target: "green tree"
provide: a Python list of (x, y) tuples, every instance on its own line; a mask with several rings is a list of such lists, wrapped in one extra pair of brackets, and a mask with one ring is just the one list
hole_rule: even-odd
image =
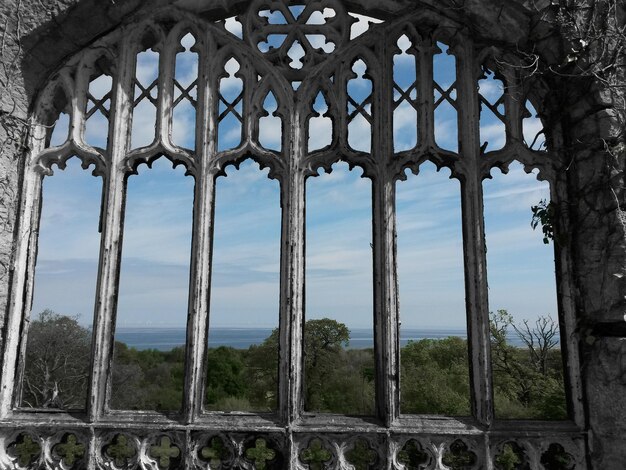
[(140, 351), (134, 348), (129, 348), (123, 343), (115, 342), (111, 407), (115, 409), (126, 409), (166, 411), (177, 411), (181, 409), (184, 384), (184, 347), (176, 347), (169, 351), (162, 351), (151, 349)]
[(249, 380), (248, 397), (253, 408), (258, 411), (272, 411), (277, 408), (278, 388), (279, 344), (279, 331), (276, 327), (267, 338), (259, 345), (251, 345), (246, 354), (247, 374), (247, 379)]
[(231, 347), (221, 346), (219, 348), (209, 349), (207, 356), (207, 380), (206, 403), (208, 409), (215, 409), (223, 411), (230, 411), (228, 406), (238, 402), (232, 400), (233, 397), (242, 400), (248, 394), (248, 386), (249, 376), (242, 351)]
[(84, 409), (86, 405), (91, 348), (91, 332), (78, 324), (78, 317), (65, 316), (46, 309), (30, 322), (27, 342), (22, 397), (22, 404), (29, 407), (41, 408)]
[(521, 326), (512, 325), (518, 336), (527, 347), (531, 362), (536, 369), (546, 376), (548, 375), (551, 367), (555, 367), (555, 364), (551, 364), (552, 352), (559, 343), (559, 328), (557, 322), (548, 316), (541, 316), (536, 319), (534, 326), (530, 326), (528, 319), (523, 321)]
[(320, 411), (328, 407), (323, 405), (324, 390), (329, 378), (341, 362), (340, 353), (349, 342), (350, 332), (346, 325), (328, 318), (309, 320), (305, 323), (304, 332), (304, 358), (305, 380), (305, 402), (307, 409)]
[[(561, 355), (558, 346), (558, 325), (547, 316), (540, 316), (533, 327), (526, 320), (521, 327), (516, 326), (513, 317), (505, 309), (490, 313), (491, 348), (494, 383), (494, 394), (496, 413), (498, 417), (507, 418), (566, 419), (567, 413), (563, 380), (563, 373)], [(511, 327), (525, 346), (520, 349), (508, 343), (508, 335)]]
[(374, 358), (372, 349), (357, 349), (347, 350), (341, 347), (336, 354), (325, 357), (320, 370), (311, 371), (311, 375), (316, 374), (320, 377), (318, 388), (312, 391), (307, 409), (313, 411), (348, 414), (353, 415), (374, 415)]
[(469, 387), (468, 348), (467, 341), (459, 337), (449, 337), (444, 339), (425, 339), (418, 341), (411, 341), (401, 350), (401, 379), (402, 383), (401, 406), (402, 411), (406, 413), (425, 414), (441, 414), (457, 416), (465, 416), (470, 414)]
[[(305, 402), (308, 410), (353, 414), (372, 414), (374, 402), (374, 362), (372, 350), (344, 350), (349, 340), (349, 331), (345, 324), (329, 319), (308, 320), (304, 327)], [(262, 344), (251, 346), (245, 354), (246, 370), (245, 375), (249, 383), (247, 394), (252, 409), (259, 411), (268, 411), (275, 410), (277, 405), (279, 330), (275, 328)]]
[(140, 404), (145, 402), (146, 391), (141, 385), (145, 379), (143, 370), (139, 363), (138, 352), (135, 348), (130, 348), (124, 343), (117, 341), (114, 344), (114, 358), (112, 370), (111, 406), (115, 409), (130, 409), (137, 408)]

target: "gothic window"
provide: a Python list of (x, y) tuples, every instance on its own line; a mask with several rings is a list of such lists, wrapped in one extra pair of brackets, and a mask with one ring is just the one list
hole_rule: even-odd
[[(553, 135), (542, 123), (541, 97), (516, 57), (469, 36), (465, 28), (432, 9), (419, 9), (403, 17), (348, 10), (340, 0), (258, 0), (203, 17), (171, 7), (129, 20), (70, 59), (50, 79), (37, 100), (24, 173), (23, 201), (14, 277), (0, 397), (0, 418), (12, 424), (0, 433), (0, 466), (62, 468), (418, 468), (552, 468), (553, 460), (584, 468), (584, 435), (570, 284), (562, 248), (504, 250), (526, 215), (550, 241), (550, 203), (565, 197)], [(538, 375), (551, 363), (557, 370), (543, 412), (525, 413), (534, 390), (519, 390), (511, 397), (505, 362), (522, 349), (501, 349), (492, 312), (507, 308), (507, 295), (523, 303), (540, 292), (553, 304), (549, 355), (528, 359)], [(124, 327), (149, 325), (166, 316), (184, 335), (159, 364), (133, 362), (138, 351), (124, 347)], [(55, 323), (57, 343), (69, 330), (81, 332), (79, 347), (66, 355), (80, 357), (80, 365), (53, 373), (41, 357), (43, 323)], [(216, 327), (248, 322), (266, 327), (267, 338), (237, 358), (217, 338)], [(407, 341), (409, 333), (443, 323), (458, 331), (448, 343)], [(36, 315), (45, 307), (67, 311), (63, 299), (78, 297), (85, 318)], [(366, 349), (345, 329), (329, 340), (325, 327), (350, 323), (363, 332)], [(523, 294), (512, 264), (537, 277)], [(82, 271), (65, 283), (63, 277), (69, 268)], [(169, 380), (177, 380), (172, 392), (163, 392)]]

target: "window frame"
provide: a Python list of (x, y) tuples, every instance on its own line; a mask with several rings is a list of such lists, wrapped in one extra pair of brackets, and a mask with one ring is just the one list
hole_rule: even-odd
[[(549, 181), (553, 202), (567, 201), (567, 189), (561, 155), (556, 151), (538, 152), (525, 148), (521, 131), (522, 106), (510, 90), (530, 87), (515, 67), (521, 60), (489, 46), (476, 45), (458, 24), (434, 12), (420, 10), (407, 18), (391, 20), (354, 40), (318, 69), (318, 76), (303, 82), (294, 99), (289, 82), (258, 53), (218, 26), (171, 7), (143, 20), (135, 19), (68, 61), (41, 93), (35, 107), (33, 132), (25, 165), (18, 232), (1, 383), (0, 421), (15, 420), (28, 424), (43, 420), (62, 427), (140, 423), (146, 427), (189, 425), (201, 430), (216, 427), (233, 431), (283, 432), (286, 425), (301, 433), (340, 433), (356, 429), (374, 435), (384, 430), (399, 434), (515, 435), (523, 432), (579, 436), (585, 424), (575, 321), (571, 256), (566, 246), (555, 246), (555, 262), (562, 350), (566, 361), (566, 393), (571, 421), (564, 422), (494, 421), (492, 392), (482, 182), (494, 167), (506, 169), (511, 161), (519, 161), (528, 169), (539, 169), (540, 178)], [(195, 180), (192, 252), (183, 410), (179, 417), (153, 412), (110, 411), (107, 405), (121, 248), (126, 181), (139, 165), (163, 156), (184, 165)], [(308, 177), (340, 160), (361, 167), (372, 183), (374, 329), (376, 376), (376, 415), (373, 420), (333, 415), (334, 425), (302, 410), (302, 349), (304, 314), (305, 186)], [(203, 411), (211, 269), (212, 231), (216, 178), (223, 174), (223, 168), (250, 157), (270, 169), (270, 175), (280, 183), (282, 214), (281, 226), (279, 404), (277, 415), (239, 414)], [(417, 170), (425, 160), (449, 168), (461, 186), (464, 263), (470, 367), (472, 418), (434, 416), (399, 415), (399, 336), (395, 230), (395, 185), (407, 168)], [(102, 177), (106, 189), (97, 294), (95, 299), (91, 381), (87, 411), (83, 416), (57, 411), (30, 411), (16, 407), (21, 371), (17, 368), (23, 356), (33, 288), (42, 179), (53, 166), (75, 156), (95, 167), (94, 173)], [(417, 148), (395, 154), (393, 148), (393, 45), (396, 39), (422, 22), (435, 28), (430, 44), (419, 48), (421, 96), (432, 96), (432, 45), (441, 39), (456, 56), (459, 148), (458, 155), (439, 149), (434, 140), (432, 100), (418, 112), (419, 132)], [(160, 33), (161, 48), (156, 138), (150, 146), (128, 151), (132, 126), (132, 93), (137, 47), (146, 28), (158, 29), (159, 18), (171, 18), (179, 22), (166, 37), (194, 34), (199, 54), (196, 124), (196, 154), (170, 145), (166, 138), (171, 130), (171, 115), (165, 114), (172, 99), (172, 81), (176, 44)], [(333, 121), (333, 143), (328, 148), (308, 154), (306, 138), (312, 103), (318, 91), (318, 77), (338, 73), (341, 61), (351, 62), (354, 58), (365, 58), (374, 84), (372, 110), (372, 151), (368, 154), (349, 150), (341, 95), (331, 103), (325, 94)], [(69, 70), (88, 70), (100, 46), (117, 41), (120, 46), (113, 79), (108, 151), (90, 148), (82, 140), (89, 72), (82, 71), (73, 83)], [(217, 103), (216, 85), (220, 75), (214, 61), (233, 56), (241, 60), (245, 96), (242, 146), (233, 150), (217, 152), (217, 126), (202, 123), (216, 123)], [(499, 60), (512, 64), (504, 73), (507, 145), (501, 150), (482, 155), (479, 139), (479, 107), (477, 66)], [(266, 151), (258, 143), (258, 117), (253, 109), (271, 87), (284, 117), (281, 152)], [(54, 114), (53, 97), (58, 83), (71, 94), (70, 139), (60, 147), (45, 149), (46, 125)], [(552, 148), (559, 149), (559, 128), (551, 128)], [(260, 70), (268, 86), (251, 89)], [(345, 76), (335, 79), (335, 90), (344, 84)]]

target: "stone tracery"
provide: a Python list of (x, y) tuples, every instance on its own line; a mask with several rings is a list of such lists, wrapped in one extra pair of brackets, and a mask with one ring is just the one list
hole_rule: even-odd
[[(416, 172), (425, 160), (450, 168), (458, 179), (480, 181), (495, 166), (505, 167), (513, 160), (521, 160), (528, 168), (539, 167), (547, 179), (558, 169), (558, 160), (533, 153), (511, 130), (522, 125), (512, 120), (523, 115), (522, 104), (509, 99), (503, 113), (497, 109), (506, 96), (493, 103), (472, 92), (476, 71), (470, 46), (456, 38), (449, 46), (460, 62), (458, 80), (445, 87), (422, 78), (432, 75), (432, 57), (437, 42), (426, 33), (413, 45), (419, 76), (410, 87), (417, 91), (399, 90), (405, 100), (415, 107), (419, 97), (434, 97), (433, 86), (440, 97), (423, 101), (419, 108), (417, 145), (394, 156), (389, 119), (393, 114), (392, 52), (397, 45), (397, 33), (418, 28), (422, 18), (406, 19), (385, 29), (379, 26), (353, 43), (348, 40), (352, 19), (338, 2), (318, 0), (297, 7), (281, 1), (254, 2), (244, 17), (246, 50), (238, 39), (215, 26), (174, 10), (159, 12), (155, 17), (104, 38), (93, 47), (121, 51), (111, 60), (116, 63), (112, 91), (99, 98), (87, 93), (91, 75), (80, 68), (93, 54), (88, 51), (71, 60), (41, 95), (37, 112), (41, 124), (34, 135), (29, 170), (31, 192), (37, 192), (39, 173), (50, 174), (52, 165), (76, 156), (108, 180), (110, 209), (106, 224), (105, 247), (112, 248), (119, 235), (119, 200), (124, 190), (119, 183), (128, 172), (164, 153), (196, 178), (200, 196), (209, 192), (215, 176), (227, 165), (251, 157), (269, 167), (289, 195), (285, 208), (284, 243), (302, 245), (297, 232), (303, 206), (299, 195), (305, 178), (341, 159), (361, 167), (376, 186), (380, 206), (373, 219), (383, 225), (375, 244), (379, 277), (389, 273), (394, 254), (384, 251), (385, 237), (389, 237), (389, 220), (382, 214), (391, 202), (383, 187), (401, 177), (407, 167)], [(394, 305), (390, 304), (394, 288), (392, 278), (378, 293), (377, 321), (378, 417), (384, 423), (398, 422), (397, 393), (383, 378), (396, 369), (394, 338)], [(89, 414), (94, 440), (105, 448), (104, 432), (96, 426), (106, 415), (106, 364), (111, 351), (107, 339), (114, 304), (103, 304), (97, 311), (96, 332), (102, 343), (94, 352), (96, 367)], [(287, 456), (286, 443), (268, 436), (282, 435), (272, 420), (256, 424), (242, 424), (242, 433), (259, 427), (267, 438), (254, 439), (234, 433), (223, 435), (240, 460), (271, 462), (279, 451)], [(185, 410), (190, 432), (202, 431), (220, 422), (197, 411), (199, 379), (192, 367), (201, 359), (207, 320), (199, 307), (191, 318), (197, 335), (188, 358), (187, 388), (191, 391)], [(181, 25), (168, 30), (172, 22), (192, 26), (200, 65), (198, 79), (185, 88), (174, 78), (171, 62), (179, 45)], [(507, 125), (507, 145), (493, 156), (482, 154), (476, 145), (476, 109), (481, 101)], [(449, 452), (475, 450), (475, 465), (484, 464), (489, 444), (476, 436), (460, 442), (439, 436), (441, 429), (435, 428), (432, 436), (416, 442), (440, 461)], [(478, 359), (478, 350), (488, 341), (484, 333), (484, 306), (477, 300), (473, 303), (474, 401), (488, 400), (488, 367)], [(171, 143), (171, 111), (184, 98), (196, 108), (197, 121), (194, 152)], [(444, 100), (459, 110), (459, 146), (457, 153), (439, 148), (434, 135), (434, 112)], [(129, 151), (132, 131), (128, 116), (144, 98), (156, 107), (155, 140)], [(380, 459), (400, 441), (393, 435), (383, 439), (365, 429), (363, 440), (338, 439), (337, 461), (367, 461), (350, 455), (351, 448), (371, 447)], [(155, 435), (137, 436), (141, 469), (152, 458), (160, 458), (159, 468), (170, 468), (170, 450), (155, 454), (158, 442), (165, 450), (172, 441), (183, 447), (186, 439)], [(162, 73), (145, 83), (134, 77), (135, 53), (143, 47), (159, 51)], [(96, 108), (111, 122), (107, 149), (85, 143), (84, 125)], [(71, 103), (69, 139), (58, 147), (47, 145), (45, 124)], [(300, 347), (298, 307), (281, 306), (281, 342), (292, 351)], [(311, 119), (327, 116), (332, 122), (331, 144), (320, 149), (308, 149), (304, 134)], [(298, 379), (282, 384), (280, 422), (292, 423), (300, 419)], [(282, 117), (283, 147), (272, 151), (260, 141), (259, 119), (268, 114)], [(355, 149), (350, 143), (350, 124), (359, 114), (371, 125), (372, 147)], [(221, 148), (218, 127), (229, 115), (241, 124), (241, 140)], [(581, 462), (580, 439), (577, 434), (553, 434), (554, 441)], [(61, 445), (76, 444), (76, 434), (44, 436), (46, 457)], [(301, 290), (296, 258), (283, 274), (283, 289)], [(207, 287), (202, 282), (201, 260), (195, 260), (195, 306), (200, 307)], [(115, 283), (115, 276), (106, 278), (106, 272), (114, 272), (119, 261), (114, 254), (105, 262), (101, 298)], [(371, 82), (371, 92), (355, 99), (349, 92), (354, 76)], [(520, 439), (523, 448), (540, 460), (547, 451), (538, 441)], [(290, 455), (302, 455), (311, 440), (306, 433), (297, 433)], [(491, 422), (489, 406), (474, 405), (477, 427)], [(229, 97), (220, 88), (221, 80), (240, 80), (241, 88)], [(465, 249), (480, 261), (482, 239), (467, 240)], [(283, 352), (282, 368), (299, 372), (296, 359)], [(65, 89), (67, 104), (57, 105), (54, 90)], [(276, 110), (262, 109), (270, 93), (276, 101)], [(130, 30), (153, 31), (146, 43)], [(16, 323), (27, 310), (27, 303), (12, 314)], [(207, 241), (196, 240), (197, 251), (207, 251)], [(469, 188), (466, 195), (480, 201), (477, 190)], [(328, 108), (319, 105), (310, 106), (321, 95)], [(272, 47), (270, 36), (286, 36)], [(4, 458), (11, 465), (22, 465), (13, 457)], [(293, 53), (294, 44), (301, 44), (302, 54)], [(355, 72), (354, 66), (358, 61), (367, 67)], [(480, 217), (480, 212), (466, 215), (466, 220)], [(24, 444), (17, 438), (7, 446)], [(196, 224), (202, 225), (202, 215), (198, 212)], [(197, 87), (197, 99), (190, 94)], [(10, 407), (5, 396), (4, 410)], [(293, 82), (301, 82), (294, 91)]]

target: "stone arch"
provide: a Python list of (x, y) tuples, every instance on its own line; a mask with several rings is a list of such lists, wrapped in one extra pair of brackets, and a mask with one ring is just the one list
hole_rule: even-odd
[[(623, 280), (626, 247), (623, 210), (624, 163), (622, 126), (624, 121), (601, 83), (587, 77), (576, 79), (556, 74), (538, 80), (539, 86), (529, 92), (539, 97), (546, 126), (554, 132), (553, 147), (562, 160), (561, 171), (551, 175), (558, 186), (557, 192), (563, 203), (558, 212), (558, 226), (572, 234), (568, 244), (560, 248), (561, 256), (556, 265), (572, 276), (573, 283), (560, 293), (563, 298), (573, 299), (574, 308), (569, 315), (570, 330), (575, 337), (570, 355), (580, 348), (585, 354), (586, 371), (581, 372), (584, 384), (573, 392), (587, 410), (579, 424), (590, 428), (594, 436), (583, 448), (590, 456), (591, 468), (602, 468), (603, 462), (620, 462), (618, 456), (623, 454), (617, 436), (624, 432), (623, 425), (613, 418), (624, 405), (617, 401), (611, 406), (603, 406), (623, 393), (624, 384), (620, 382), (619, 347), (626, 335), (623, 320), (626, 290)], [(3, 99), (2, 112), (25, 120), (36, 108), (36, 97), (49, 76), (57, 72), (66, 58), (88, 46), (132, 17), (137, 18), (169, 3), (162, 0), (141, 1), (133, 0), (123, 4), (87, 0), (70, 2), (48, 2), (50, 9), (45, 15), (29, 17), (20, 33), (21, 50), (16, 45), (17, 63), (16, 87), (10, 96), (14, 103)], [(346, 6), (356, 12), (391, 19), (409, 9), (434, 11), (453, 22), (464, 25), (463, 29), (476, 43), (495, 44), (508, 55), (516, 51), (535, 52), (546, 66), (559, 64), (565, 59), (567, 40), (561, 35), (550, 7), (538, 12), (526, 2), (470, 2), (460, 9), (454, 2), (423, 2), (362, 0), (345, 2)], [(0, 220), (9, 228), (1, 237), (3, 248), (0, 252), (0, 260), (8, 273), (26, 261), (19, 257), (13, 259), (12, 248), (24, 234), (17, 231), (15, 221), (24, 214), (19, 205), (21, 161), (27, 154), (23, 147), (4, 146), (0, 159), (0, 169), (8, 178), (1, 184), (3, 195)], [(232, 15), (244, 11), (247, 2), (179, 0), (177, 6), (192, 16), (214, 21), (228, 10)], [(8, 304), (21, 294), (24, 283), (0, 272), (0, 310), (4, 333), (0, 342), (14, 341), (15, 332), (5, 323)], [(8, 16), (13, 14), (14, 2), (8, 2), (0, 11)], [(2, 129), (0, 136), (6, 142), (7, 129)], [(22, 137), (26, 135), (26, 126), (17, 133)], [(574, 445), (567, 452), (576, 452)]]

